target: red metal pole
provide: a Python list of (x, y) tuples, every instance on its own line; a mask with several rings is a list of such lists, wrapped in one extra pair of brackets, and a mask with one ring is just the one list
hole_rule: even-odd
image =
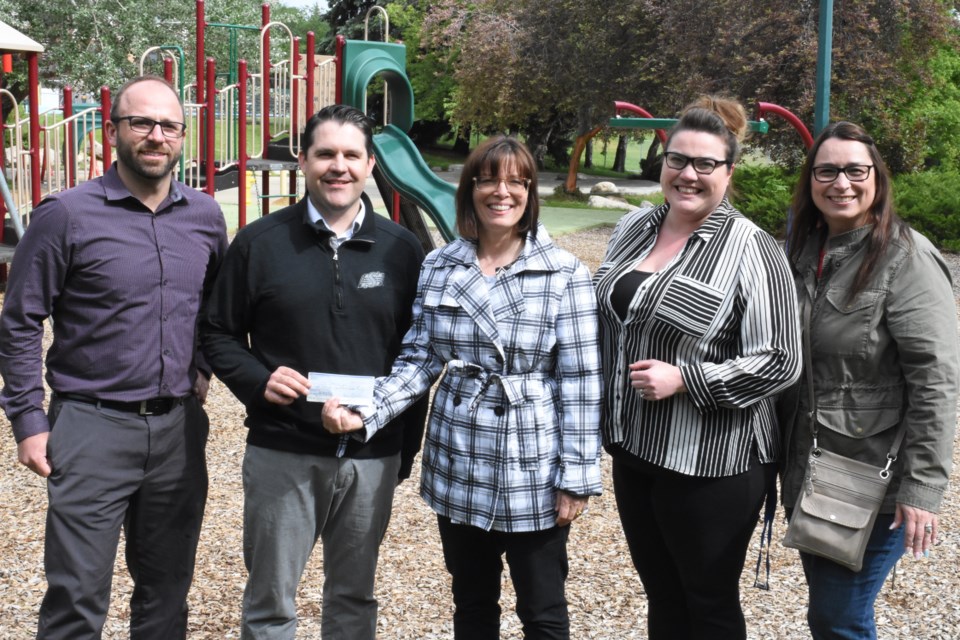
[(196, 50), (195, 54), (196, 72), (196, 98), (197, 102), (202, 102), (205, 96), (204, 89), (204, 71), (205, 49), (205, 7), (204, 0), (197, 0), (196, 5)]
[(30, 130), (30, 148), (29, 153), (31, 160), (31, 196), (33, 208), (38, 206), (41, 200), (41, 189), (39, 144), (40, 132), (39, 109), (39, 81), (38, 58), (36, 53), (28, 53), (28, 79)]
[[(269, 29), (263, 33), (261, 68), (263, 76), (261, 79), (262, 83), (261, 100), (262, 106), (261, 133), (263, 158), (268, 159), (268, 149), (271, 137), (270, 132), (270, 89), (271, 77), (270, 38)], [(268, 170), (263, 170), (262, 175), (262, 185), (261, 216), (269, 215), (270, 174)], [(262, 20), (262, 29), (270, 23), (270, 5), (265, 3), (261, 6)]]
[(300, 110), (299, 95), (300, 97), (300, 82), (296, 78), (300, 72), (300, 38), (296, 36), (293, 40), (293, 49), (292, 72), (293, 78), (291, 115), (294, 126), (298, 129)]
[(169, 58), (164, 58), (163, 63), (163, 71), (164, 77), (172, 86), (176, 87), (176, 83), (174, 82), (173, 71), (173, 60)]
[[(74, 147), (75, 124), (71, 121), (68, 121), (66, 129), (65, 154), (65, 168), (67, 189), (75, 186), (76, 182), (75, 168), (73, 160), (75, 152)], [(70, 118), (73, 114), (73, 91), (70, 85), (64, 87), (63, 92), (63, 104), (62, 109), (64, 121)]]
[(337, 35), (335, 40), (336, 44), (335, 53), (336, 84), (335, 95), (335, 100), (337, 104), (342, 104), (343, 100), (343, 77), (344, 73), (343, 66), (343, 56), (346, 42), (346, 38), (341, 35)]
[(246, 224), (247, 166), (247, 91), (248, 73), (246, 60), (240, 59), (238, 63), (238, 98), (240, 106), (238, 137), (238, 145), (239, 149), (238, 158), (239, 183), (238, 206), (238, 228), (243, 228)]
[(316, 111), (315, 81), (316, 71), (315, 48), (315, 33), (311, 31), (307, 33), (306, 48), (306, 78), (305, 119), (309, 119)]
[[(101, 129), (104, 123), (111, 118), (111, 113), (112, 105), (110, 89), (106, 86), (102, 86), (100, 90), (101, 98)], [(102, 138), (102, 149), (103, 173), (105, 174), (109, 169), (112, 163), (112, 149), (109, 143), (103, 135)]]
[[(624, 111), (628, 111), (649, 119), (654, 119), (653, 115), (643, 108), (628, 102), (622, 101), (615, 101), (615, 112)], [(663, 146), (666, 147), (666, 132), (662, 129), (656, 129), (655, 131)]]
[(206, 183), (205, 190), (209, 195), (213, 196), (215, 192), (215, 168), (214, 164), (215, 134), (215, 100), (216, 96), (215, 81), (215, 63), (213, 58), (207, 58), (207, 77), (206, 115), (205, 120), (207, 128), (206, 135)]
[(802, 139), (806, 149), (810, 149), (814, 141), (812, 136), (807, 128), (797, 116), (788, 110), (776, 104), (765, 102), (757, 102), (757, 120), (761, 119), (767, 113), (772, 113), (785, 119), (798, 133)]

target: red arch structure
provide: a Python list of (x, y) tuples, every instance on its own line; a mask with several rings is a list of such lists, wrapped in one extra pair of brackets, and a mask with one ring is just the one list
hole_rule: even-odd
[(757, 102), (757, 120), (762, 119), (766, 114), (771, 113), (779, 116), (785, 119), (798, 133), (803, 141), (806, 149), (810, 149), (813, 144), (813, 138), (808, 129), (798, 117), (787, 109), (775, 104), (766, 102)]
[[(575, 142), (569, 166), (567, 178), (565, 182), (565, 192), (571, 193), (577, 190), (577, 178), (580, 162), (580, 157), (589, 140), (602, 130), (604, 126), (600, 126), (593, 129), (583, 136), (578, 136)], [(614, 101), (615, 116), (619, 117), (620, 112), (625, 111), (644, 118), (655, 119), (653, 115), (641, 107), (625, 101)], [(666, 141), (666, 133), (664, 129), (656, 129), (656, 133), (663, 146)], [(615, 127), (612, 123), (606, 126)]]

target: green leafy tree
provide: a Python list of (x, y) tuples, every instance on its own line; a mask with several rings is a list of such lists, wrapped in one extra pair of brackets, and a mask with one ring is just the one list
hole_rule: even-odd
[[(175, 44), (183, 47), (187, 60), (187, 78), (193, 75), (193, 52), (195, 48), (195, 4), (179, 0), (127, 0), (122, 4), (106, 0), (89, 0), (82, 2), (67, 0), (45, 0), (41, 11), (34, 0), (0, 0), (0, 9), (5, 21), (44, 46), (45, 50), (39, 59), (40, 82), (45, 86), (58, 89), (70, 84), (78, 95), (86, 94), (95, 98), (100, 86), (105, 85), (116, 88), (125, 80), (137, 74), (142, 53), (151, 46)], [(259, 7), (243, 0), (206, 0), (207, 21), (260, 25)], [(20, 102), (26, 95), (26, 72), (18, 69), (4, 78), (4, 85)], [(225, 60), (226, 43), (219, 47), (213, 41), (207, 53)], [(4, 115), (10, 106), (4, 104)]]
[[(333, 38), (338, 35), (342, 35), (350, 39), (363, 39), (367, 14), (370, 8), (384, 4), (375, 0), (329, 0), (328, 9), (324, 16), (329, 26), (324, 46), (332, 49)], [(370, 17), (368, 35), (370, 40), (383, 41), (383, 22), (376, 12)]]

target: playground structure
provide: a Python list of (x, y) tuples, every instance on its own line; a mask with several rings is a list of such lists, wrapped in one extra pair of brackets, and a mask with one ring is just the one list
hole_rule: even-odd
[[(625, 101), (614, 101), (614, 116), (604, 125), (611, 129), (653, 129), (661, 145), (665, 147), (667, 138), (666, 132), (677, 123), (676, 119), (655, 118), (652, 114), (643, 108)], [(756, 120), (748, 122), (748, 129), (752, 132), (764, 134), (768, 132), (769, 125), (765, 118), (768, 114), (776, 115), (786, 120), (797, 132), (807, 150), (813, 145), (813, 138), (808, 129), (797, 116), (785, 108), (775, 104), (761, 101), (757, 103)], [(598, 126), (576, 139), (568, 170), (564, 188), (568, 194), (577, 191), (577, 177), (580, 159), (587, 142), (603, 130), (605, 126)], [(629, 113), (636, 117), (622, 117), (621, 112)]]
[[(300, 54), (300, 41), (285, 24), (270, 21), (270, 6), (262, 5), (260, 27), (205, 22), (204, 0), (196, 0), (195, 79), (186, 83), (187, 59), (179, 44), (153, 46), (140, 57), (140, 71), (160, 74), (178, 89), (184, 103), (187, 132), (178, 175), (182, 182), (212, 194), (221, 189), (238, 188), (238, 227), (247, 223), (249, 200), (255, 200), (261, 215), (268, 215), (272, 198), (292, 203), (299, 197), (297, 176), (300, 135), (310, 114), (331, 103), (346, 103), (365, 111), (369, 86), (378, 76), (384, 80), (384, 127), (374, 137), (375, 181), (395, 220), (412, 229), (428, 249), (433, 243), (420, 212), (428, 214), (445, 240), (455, 238), (453, 186), (438, 178), (426, 165), (407, 133), (414, 121), (414, 97), (406, 71), (406, 53), (403, 44), (348, 40), (338, 36), (334, 56), (316, 56), (313, 33), (306, 34), (306, 54)], [(6, 221), (22, 224), (7, 232), (7, 239), (29, 223), (29, 212), (46, 196), (102, 174), (111, 165), (111, 149), (99, 142), (97, 132), (110, 111), (111, 91), (103, 86), (98, 103), (74, 103), (72, 89), (65, 87), (61, 109), (38, 113), (37, 56), (43, 47), (33, 42), (33, 49), (15, 49), (4, 44), (4, 51), (27, 51), (30, 90), (29, 113), (23, 116), (12, 95), (15, 116), (13, 123), (3, 125), (4, 174), (13, 181), (11, 203), (0, 203)], [(675, 119), (656, 119), (649, 112), (629, 102), (616, 101), (613, 116), (604, 126), (613, 129), (655, 129), (662, 144)], [(783, 107), (759, 101), (752, 131), (767, 132), (764, 116), (772, 114), (785, 118), (800, 134), (808, 148), (813, 140), (800, 120)], [(206, 57), (205, 45), (208, 29), (224, 29), (231, 41), (226, 70), (218, 73), (215, 60)], [(599, 126), (576, 140), (565, 188), (575, 192), (580, 156), (587, 141), (604, 128)], [(259, 41), (252, 72), (239, 52), (239, 33), (255, 32)], [(271, 193), (272, 174), (288, 178), (282, 193)], [(385, 40), (389, 25), (385, 9), (374, 7), (383, 13)], [(272, 50), (270, 38), (279, 39), (283, 45)], [(8, 248), (0, 257), (6, 263), (13, 252)], [(620, 117), (622, 111), (638, 117)]]
[[(314, 35), (307, 33), (305, 54), (300, 54), (300, 40), (282, 23), (270, 21), (270, 5), (262, 5), (260, 28), (205, 22), (203, 0), (196, 0), (197, 39), (194, 82), (185, 82), (187, 60), (179, 45), (158, 45), (147, 50), (140, 58), (140, 72), (161, 75), (181, 92), (187, 129), (178, 177), (188, 185), (212, 194), (217, 190), (238, 188), (238, 226), (246, 225), (249, 194), (255, 192), (260, 216), (269, 213), (271, 199), (281, 199), (281, 207), (299, 198), (297, 176), (300, 135), (310, 114), (329, 104), (345, 103), (366, 111), (368, 86), (378, 77), (384, 78), (385, 124), (373, 139), (377, 163), (374, 176), (384, 201), (391, 204), (391, 217), (411, 228), (428, 248), (433, 244), (418, 207), (431, 217), (444, 239), (455, 238), (453, 218), (454, 187), (435, 177), (406, 133), (414, 122), (414, 97), (406, 71), (406, 50), (402, 44), (337, 39), (334, 56), (315, 56)], [(42, 113), (38, 109), (37, 56), (43, 48), (35, 43), (37, 49), (28, 54), (30, 97), (26, 116), (8, 92), (5, 97), (13, 102), (13, 123), (3, 125), (4, 172), (13, 179), (12, 206), (3, 207), (4, 221), (29, 223), (30, 212), (46, 196), (102, 174), (112, 163), (110, 146), (100, 144), (98, 132), (110, 112), (111, 92), (103, 86), (98, 104), (75, 102), (71, 88), (64, 88), (61, 108)], [(215, 61), (204, 54), (208, 29), (225, 29), (231, 38), (228, 71), (218, 75)], [(236, 33), (256, 29), (260, 41), (252, 72), (238, 53)], [(271, 176), (279, 172), (288, 178), (288, 188), (283, 193), (271, 194)], [(271, 49), (271, 37), (281, 41), (280, 54)], [(2, 255), (8, 263), (13, 249)], [(3, 44), (3, 51), (20, 51)], [(255, 135), (248, 145), (248, 131)]]

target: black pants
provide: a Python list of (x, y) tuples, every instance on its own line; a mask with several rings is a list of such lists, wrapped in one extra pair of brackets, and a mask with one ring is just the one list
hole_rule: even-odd
[(613, 479), (617, 505), (632, 558), (647, 594), (649, 636), (651, 640), (705, 640), (746, 639), (746, 629), (739, 598), (739, 581), (749, 543), (757, 521), (765, 492), (765, 467), (754, 456), (749, 470), (739, 475), (720, 478), (688, 477), (636, 459), (613, 458)]
[(555, 527), (542, 531), (513, 533), (483, 530), (469, 525), (454, 524), (447, 518), (440, 516), (438, 522), (446, 566), (453, 579), (454, 615), (454, 635), (457, 640), (498, 640), (500, 636), (500, 589), (503, 566), (501, 557), (505, 552), (517, 598), (517, 614), (523, 626), (524, 638), (528, 640), (567, 640), (569, 636), (569, 621), (564, 586), (568, 571), (566, 547), (569, 527)]

